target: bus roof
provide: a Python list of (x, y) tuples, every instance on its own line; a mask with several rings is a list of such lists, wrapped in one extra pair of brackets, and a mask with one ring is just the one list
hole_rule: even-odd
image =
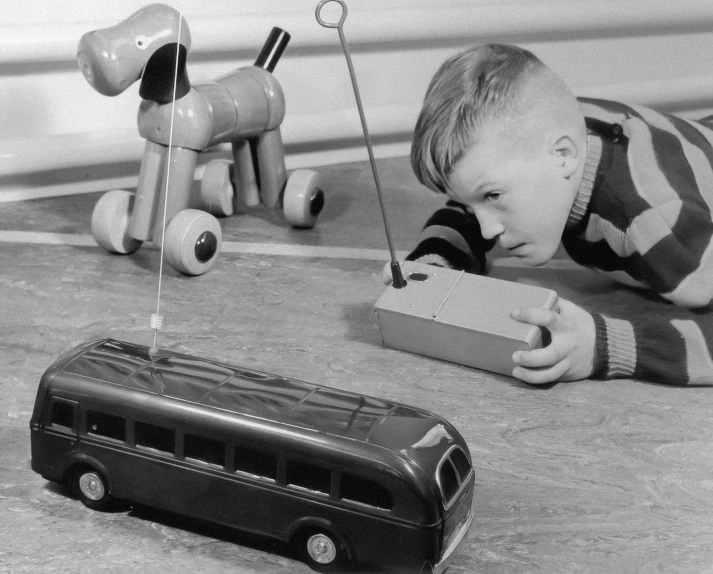
[(433, 447), (445, 448), (440, 443), (445, 440), (446, 444), (463, 443), (456, 430), (445, 420), (432, 413), (394, 402), (222, 363), (166, 350), (150, 355), (148, 347), (109, 339), (104, 339), (80, 347), (60, 358), (55, 366), (65, 373), (79, 375), (126, 387), (241, 414), (370, 443), (401, 452), (419, 464), (425, 462), (423, 455)]

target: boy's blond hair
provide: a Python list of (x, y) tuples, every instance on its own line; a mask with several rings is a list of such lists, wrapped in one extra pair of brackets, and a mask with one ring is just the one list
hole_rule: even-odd
[(500, 44), (490, 44), (473, 47), (446, 60), (430, 82), (416, 126), (411, 149), (411, 163), (418, 180), (427, 187), (435, 191), (447, 193), (448, 181), (456, 163), (474, 143), (478, 131), (489, 120), (500, 117), (512, 110), (517, 99), (518, 85), (529, 72), (547, 69), (545, 65), (530, 51), (515, 46)]

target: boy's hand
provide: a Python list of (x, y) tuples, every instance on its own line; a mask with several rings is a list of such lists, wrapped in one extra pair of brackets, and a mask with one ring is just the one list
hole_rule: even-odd
[(568, 301), (559, 299), (559, 312), (538, 308), (515, 309), (511, 315), (516, 320), (547, 329), (551, 335), (551, 343), (546, 347), (529, 351), (517, 351), (512, 355), (515, 366), (512, 376), (531, 384), (540, 384), (563, 380), (568, 381), (585, 379), (591, 375), (594, 369), (594, 356), (596, 337), (594, 320), (588, 312)]

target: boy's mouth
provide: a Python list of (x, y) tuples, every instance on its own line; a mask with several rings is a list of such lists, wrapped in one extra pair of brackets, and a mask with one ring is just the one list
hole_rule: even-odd
[(511, 247), (505, 247), (506, 251), (510, 254), (513, 255), (517, 255), (518, 251), (525, 246), (525, 243), (521, 243)]

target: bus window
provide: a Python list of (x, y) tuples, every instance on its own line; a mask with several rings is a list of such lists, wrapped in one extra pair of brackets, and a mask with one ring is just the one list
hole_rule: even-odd
[(450, 458), (460, 478), (461, 482), (465, 481), (466, 478), (470, 472), (471, 468), (471, 465), (465, 453), (459, 448), (456, 448), (451, 451)]
[(219, 441), (187, 433), (184, 436), (184, 457), (215, 465), (221, 467), (225, 467), (225, 445)]
[(55, 399), (53, 399), (52, 406), (50, 412), (50, 417), (49, 424), (54, 426), (65, 427), (66, 429), (73, 430), (76, 428), (76, 404)]
[(447, 507), (452, 503), (460, 488), (470, 473), (471, 465), (462, 449), (455, 447), (443, 458), (439, 467), (437, 481), (440, 486), (445, 506)]
[(311, 464), (293, 461), (287, 461), (286, 470), (286, 484), (316, 492), (329, 495), (331, 488), (331, 472), (327, 469)]
[(447, 507), (457, 493), (459, 486), (459, 481), (455, 470), (452, 464), (451, 465), (447, 458), (440, 467), (438, 475), (438, 481), (441, 487), (442, 493), (446, 505)]
[(235, 449), (234, 463), (235, 471), (242, 472), (255, 476), (269, 479), (273, 481), (277, 481), (277, 465), (278, 467), (277, 457), (271, 454), (259, 451), (236, 446)]
[(175, 431), (171, 429), (166, 428), (147, 423), (136, 421), (135, 426), (135, 443), (137, 447), (142, 447), (149, 448), (171, 454), (175, 453)]
[(340, 497), (345, 500), (382, 509), (389, 510), (393, 509), (393, 499), (390, 492), (382, 485), (374, 481), (345, 473), (341, 475), (340, 488)]
[(120, 441), (125, 443), (126, 437), (126, 422), (124, 418), (106, 413), (92, 410), (87, 410), (86, 416), (87, 426), (87, 432), (96, 435)]

